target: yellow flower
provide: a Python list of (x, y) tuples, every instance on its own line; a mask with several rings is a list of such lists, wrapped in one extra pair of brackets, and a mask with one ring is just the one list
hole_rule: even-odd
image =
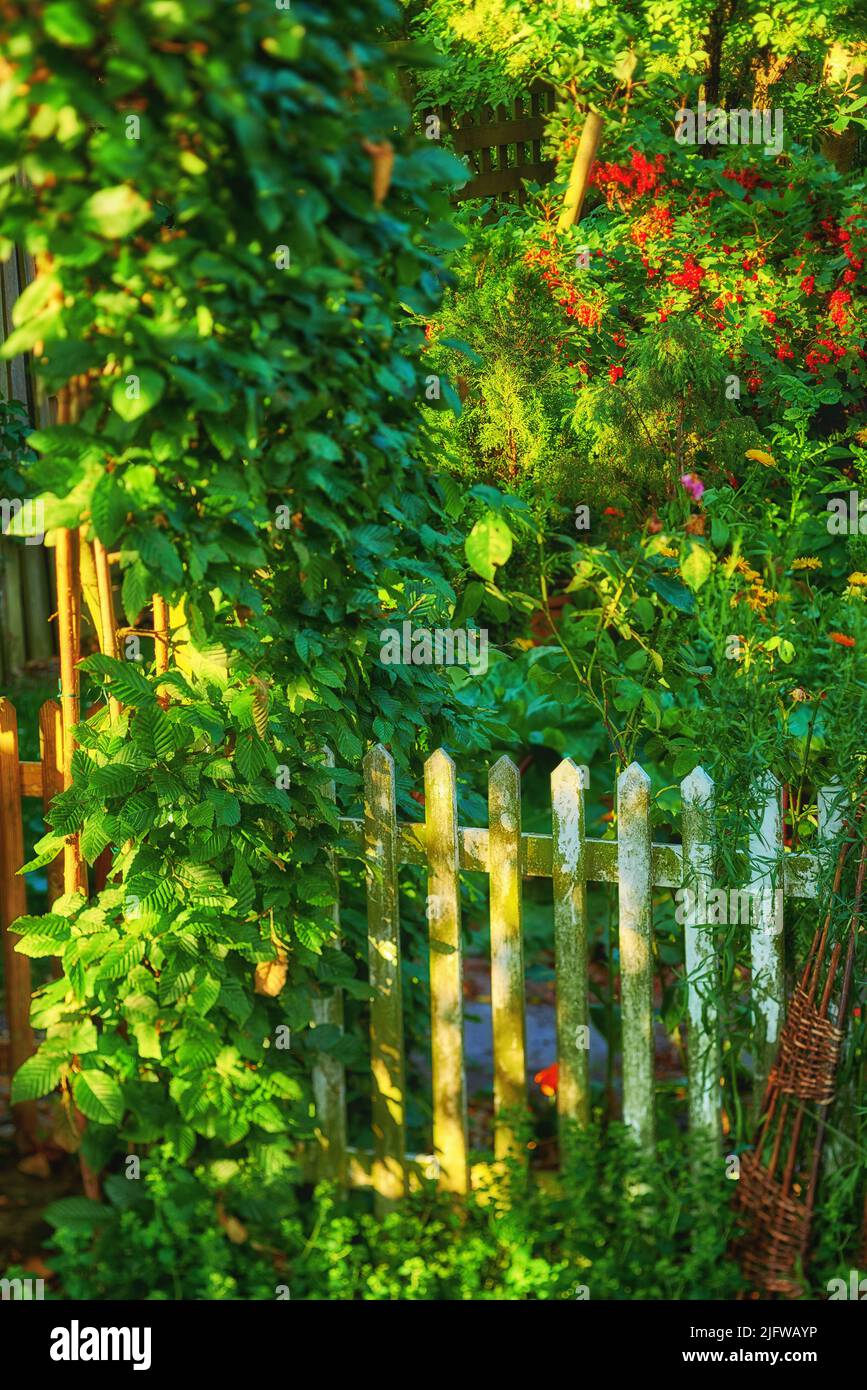
[(678, 553), (678, 550), (668, 545), (662, 545), (657, 548), (656, 553), (671, 558), (677, 557)]
[(735, 567), (737, 571), (743, 575), (748, 581), (753, 582), (760, 579), (759, 573), (752, 568), (745, 560), (741, 558), (737, 562)]
[(796, 571), (799, 570), (817, 570), (822, 568), (822, 561), (816, 557), (810, 556), (803, 556), (795, 559), (792, 563), (792, 569)]
[(753, 449), (745, 452), (745, 458), (753, 460), (761, 463), (766, 466), (775, 466), (775, 460), (773, 456), (766, 452), (757, 449)]
[(867, 574), (856, 571), (849, 575), (848, 580), (849, 585), (857, 587), (862, 586), (867, 586)]
[(777, 602), (780, 598), (780, 594), (776, 591), (766, 588), (760, 583), (755, 585), (745, 597), (746, 604), (755, 611), (760, 611), (771, 604)]

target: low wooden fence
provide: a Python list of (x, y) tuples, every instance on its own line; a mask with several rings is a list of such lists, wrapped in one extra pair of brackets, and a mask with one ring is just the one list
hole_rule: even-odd
[[(344, 1071), (332, 1058), (322, 1063), (315, 1080), (324, 1171), (356, 1185), (373, 1185), (382, 1207), (400, 1198), (419, 1171), (431, 1175), (448, 1191), (464, 1193), (487, 1169), (469, 1167), (464, 1063), (460, 872), (473, 871), (489, 875), (496, 1159), (518, 1152), (510, 1114), (526, 1105), (525, 1014), (521, 884), (524, 877), (551, 878), (553, 886), (561, 1162), (568, 1162), (570, 1131), (589, 1120), (587, 883), (618, 884), (624, 1120), (646, 1151), (653, 1148), (655, 1123), (653, 1031), (653, 888), (714, 887), (713, 783), (699, 766), (682, 783), (682, 843), (652, 842), (650, 779), (635, 762), (618, 778), (617, 840), (592, 839), (585, 834), (584, 790), (579, 767), (567, 758), (552, 772), (552, 834), (522, 834), (520, 772), (509, 758), (499, 759), (489, 773), (489, 829), (458, 825), (455, 764), (442, 749), (432, 754), (425, 767), (425, 821), (417, 824), (396, 821), (393, 761), (381, 745), (364, 758), (365, 806), (363, 819), (340, 818), (342, 853), (361, 853), (366, 863), (371, 1004), (370, 1047), (372, 1081), (373, 1150), (365, 1153), (347, 1149)], [(756, 905), (750, 927), (752, 992), (760, 1020), (754, 1048), (756, 1093), (762, 1092), (785, 1009), (784, 934), (775, 913), (775, 892), (796, 898), (816, 898), (822, 850), (840, 830), (840, 789), (829, 786), (818, 794), (818, 852), (790, 853), (784, 847), (781, 785), (770, 773), (755, 790), (759, 816), (748, 841), (750, 898)], [(402, 1016), (398, 870), (404, 864), (428, 869), (433, 1113), (433, 1154), (405, 1154), (405, 1060)], [(690, 1129), (701, 1144), (718, 1146), (721, 1138), (720, 1045), (714, 999), (717, 967), (713, 934), (696, 918), (700, 893), (685, 926), (685, 968), (688, 992), (688, 1080)], [(341, 1023), (339, 993), (319, 1005), (321, 1019)]]
[[(445, 1190), (464, 1194), (488, 1169), (469, 1162), (464, 1051), (460, 873), (479, 872), (489, 876), (496, 1160), (520, 1153), (512, 1117), (526, 1105), (525, 1006), (522, 917), (522, 879), (550, 878), (553, 886), (560, 1161), (568, 1164), (571, 1127), (587, 1125), (590, 1113), (587, 888), (591, 882), (618, 884), (623, 1118), (645, 1150), (652, 1150), (655, 1130), (653, 1027), (653, 889), (714, 886), (713, 785), (700, 766), (682, 781), (681, 844), (652, 842), (650, 779), (634, 762), (617, 781), (617, 839), (600, 840), (585, 834), (585, 793), (580, 770), (568, 757), (551, 774), (552, 834), (522, 833), (520, 774), (513, 761), (501, 757), (489, 773), (489, 828), (465, 827), (458, 823), (455, 764), (442, 749), (425, 763), (423, 823), (397, 822), (393, 760), (380, 745), (364, 758), (364, 815), (340, 818), (336, 853), (361, 857), (365, 863), (368, 918), (373, 1149), (364, 1152), (347, 1146), (345, 1067), (334, 1057), (322, 1052), (313, 1077), (320, 1147), (317, 1171), (355, 1186), (373, 1186), (381, 1210), (401, 1197), (423, 1172)], [(762, 1091), (785, 1008), (784, 934), (775, 913), (775, 892), (796, 898), (816, 897), (822, 851), (840, 830), (839, 788), (829, 787), (818, 794), (818, 852), (792, 853), (784, 847), (781, 784), (769, 774), (754, 793), (760, 816), (748, 842), (750, 897), (758, 905), (750, 925), (752, 990), (760, 1021), (754, 1049), (757, 1090)], [(12, 1071), (31, 1053), (29, 959), (14, 952), (9, 924), (26, 909), (24, 880), (15, 874), (24, 857), (21, 797), (39, 797), (46, 806), (63, 782), (63, 730), (58, 702), (48, 701), (40, 712), (41, 761), (19, 761), (16, 714), (8, 700), (0, 700), (0, 899)], [(433, 1125), (433, 1153), (406, 1153), (406, 1098), (398, 873), (405, 864), (428, 870)], [(720, 1044), (715, 1007), (716, 958), (713, 935), (696, 916), (697, 905), (685, 922), (689, 1117), (692, 1134), (713, 1147), (721, 1140)], [(342, 994), (336, 989), (316, 1000), (312, 1023), (343, 1026)], [(49, 901), (62, 892), (62, 863), (49, 868)], [(341, 931), (338, 905), (334, 908), (335, 933)], [(17, 1116), (32, 1123), (32, 1111)]]

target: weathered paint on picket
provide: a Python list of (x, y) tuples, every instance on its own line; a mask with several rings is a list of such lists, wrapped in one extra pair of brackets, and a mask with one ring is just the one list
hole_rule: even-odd
[(690, 1131), (703, 1150), (717, 1151), (721, 1137), (720, 1082), (721, 1063), (716, 1002), (718, 962), (713, 929), (707, 922), (708, 913), (701, 908), (714, 882), (714, 785), (702, 767), (697, 767), (681, 783), (682, 809), (682, 839), (685, 864), (688, 868), (686, 911), (684, 926), (685, 969), (687, 978), (688, 1099)]
[(489, 771), (490, 932), (491, 940), (491, 994), (494, 1052), (495, 1159), (521, 1156), (520, 1143), (510, 1118), (501, 1113), (526, 1105), (525, 997), (520, 856), (521, 826), (520, 772), (515, 764), (504, 756)]
[(586, 889), (585, 822), (584, 790), (579, 768), (567, 757), (551, 774), (552, 820), (552, 864), (558, 1055), (558, 1081), (557, 1098), (561, 1151), (565, 1158), (569, 1150), (570, 1127), (575, 1124), (586, 1127), (590, 1117), (588, 961)]
[(425, 763), (425, 808), (426, 842), (429, 863), (427, 909), (429, 926), (433, 1121), (433, 1144), (438, 1163), (438, 1184), (441, 1190), (466, 1193), (469, 1187), (466, 1091), (463, 1040), (463, 985), (456, 779), (455, 764), (443, 750), (437, 750)]
[(650, 777), (634, 761), (618, 778), (619, 947), (621, 984), (623, 1122), (633, 1131), (640, 1145), (647, 1150), (653, 1146), (655, 1125), (654, 1086), (652, 885), (650, 811)]
[[(319, 1175), (345, 1184), (347, 1155), (346, 1124), (346, 1088), (344, 1063), (327, 1052), (319, 1052), (312, 1074), (312, 1084), (316, 1109), (319, 1144)], [(343, 991), (336, 988), (314, 996), (312, 1012), (314, 1025), (330, 1025), (342, 1032), (344, 1024)], [(332, 850), (329, 857), (335, 897), (333, 909), (334, 944), (339, 945), (340, 933), (339, 882), (335, 856)], [(323, 789), (324, 797), (333, 803), (336, 799), (335, 783), (330, 780)], [(326, 747), (323, 751), (323, 765), (334, 768), (334, 754)]]
[(751, 930), (751, 975), (757, 1026), (753, 1044), (754, 1066), (754, 1110), (760, 1106), (774, 1055), (785, 1010), (784, 934), (775, 915), (775, 891), (779, 886), (779, 866), (783, 851), (782, 789), (779, 779), (767, 772), (758, 782), (755, 789), (758, 808), (758, 822), (749, 837), (748, 850), (750, 869), (749, 891), (751, 895), (753, 918)]
[(377, 744), (364, 758), (365, 815), (364, 822), (368, 918), (369, 968), (372, 996), (370, 1020), (374, 1162), (373, 1175), (377, 1209), (382, 1212), (405, 1193), (405, 1078), (398, 892), (398, 843), (393, 760), (385, 748)]

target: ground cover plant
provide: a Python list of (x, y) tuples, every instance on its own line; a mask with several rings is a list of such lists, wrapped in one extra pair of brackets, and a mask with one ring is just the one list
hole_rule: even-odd
[[(49, 548), (66, 531), (114, 556), (119, 624), (134, 646), (91, 643), (78, 665), (85, 692), (67, 784), (27, 830), (28, 914), (14, 923), (14, 949), (34, 962), (35, 1051), (11, 1079), (10, 1104), (41, 1103), (36, 1158), (72, 1179), (36, 1237), (6, 1241), (8, 1272), (44, 1260), (53, 1298), (201, 1299), (733, 1299), (754, 1293), (738, 1262), (737, 1172), (753, 1146), (765, 1000), (748, 921), (704, 922), (719, 967), (702, 1016), (720, 1035), (720, 1153), (696, 1156), (689, 1137), (695, 1047), (686, 931), (674, 889), (653, 890), (652, 1002), (657, 1154), (637, 1155), (624, 1112), (624, 963), (615, 883), (589, 893), (587, 1022), (601, 1050), (582, 1133), (557, 1132), (557, 960), (550, 885), (524, 880), (525, 1004), (551, 1041), (518, 1129), (525, 1163), (491, 1163), (497, 1118), (489, 1075), (469, 1097), (476, 1190), (462, 1203), (429, 1179), (393, 1211), (314, 1176), (322, 1120), (312, 1072), (330, 1062), (345, 1069), (349, 1145), (372, 1147), (368, 896), (379, 880), (346, 824), (365, 821), (361, 759), (376, 744), (392, 755), (399, 820), (419, 823), (430, 811), (424, 762), (440, 746), (454, 758), (459, 824), (486, 827), (488, 768), (505, 754), (522, 770), (524, 832), (551, 835), (551, 773), (564, 756), (586, 770), (588, 834), (613, 846), (620, 823), (614, 782), (637, 760), (648, 774), (654, 841), (680, 840), (681, 782), (699, 763), (715, 784), (716, 880), (728, 888), (747, 882), (764, 775), (779, 779), (783, 855), (815, 852), (821, 904), (867, 768), (865, 486), (866, 22), (858, 7), (497, 0), (357, 0), (336, 8), (59, 0), (5, 10), (0, 25), (0, 255), (33, 257), (35, 275), (15, 306), (1, 356), (23, 357), (57, 410), (28, 426), (22, 406), (2, 404), (0, 466), (6, 497), (39, 499)], [(864, 1252), (865, 953), (854, 858), (830, 900), (836, 940), (857, 927), (814, 1230), (802, 1296), (819, 1298)], [(430, 1028), (437, 954), (427, 870), (418, 858), (399, 866), (408, 1149), (436, 1150), (436, 1048)], [(471, 175), (440, 112), (503, 107), (541, 80), (555, 92), (543, 139), (554, 176), (513, 195), (458, 198)], [(491, 1030), (493, 893), (473, 866), (460, 880), (466, 1018)], [(810, 947), (820, 905), (794, 896), (786, 905), (783, 987), (790, 996)], [(702, 139), (684, 118), (699, 107), (766, 114), (754, 140)], [(577, 223), (563, 217), (564, 195), (591, 114), (602, 121)], [(46, 903), (46, 868), (70, 847), (93, 872)], [(37, 757), (37, 702), (25, 680), (7, 691), (21, 719), (23, 758)], [(429, 633), (484, 639), (484, 663), (435, 659)], [(823, 789), (833, 787), (845, 826), (820, 845)], [(342, 990), (342, 1027), (322, 1017), (333, 990)], [(160, 603), (169, 613), (169, 659), (158, 653)], [(400, 636), (407, 625), (429, 641), (408, 655)]]

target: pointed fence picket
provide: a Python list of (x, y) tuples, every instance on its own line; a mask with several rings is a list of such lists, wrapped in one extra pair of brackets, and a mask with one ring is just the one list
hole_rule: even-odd
[(469, 1184), (466, 1088), (463, 1046), (463, 986), (456, 772), (452, 759), (441, 749), (428, 758), (425, 768), (425, 821), (429, 864), (427, 910), (430, 936), (430, 987), (432, 1011), (431, 1028), (434, 1151), (438, 1156), (438, 1186), (443, 1190), (466, 1194)]
[[(721, 1050), (715, 1002), (718, 962), (716, 937), (704, 906), (714, 876), (713, 782), (699, 766), (682, 781), (682, 844), (659, 844), (652, 841), (650, 778), (633, 763), (618, 779), (618, 839), (587, 838), (580, 769), (567, 758), (551, 774), (552, 834), (522, 833), (519, 770), (505, 757), (489, 773), (489, 828), (461, 827), (457, 820), (455, 763), (440, 749), (425, 765), (425, 821), (407, 824), (396, 821), (394, 765), (386, 749), (376, 746), (365, 757), (365, 813), (362, 820), (341, 816), (339, 854), (363, 853), (366, 861), (370, 957), (374, 1151), (347, 1150), (346, 1178), (352, 1185), (372, 1186), (383, 1211), (424, 1175), (459, 1195), (489, 1170), (469, 1165), (463, 1044), (462, 963), (459, 873), (482, 872), (490, 878), (490, 903), (496, 1160), (519, 1153), (512, 1115), (526, 1103), (525, 1010), (521, 886), (523, 877), (552, 878), (556, 967), (561, 1165), (570, 1162), (570, 1135), (589, 1120), (589, 1032), (586, 889), (588, 882), (618, 883), (624, 1119), (646, 1152), (653, 1149), (655, 1121), (652, 896), (655, 888), (693, 888), (685, 918), (689, 1117), (691, 1133), (705, 1150), (719, 1150), (721, 1135)], [(827, 787), (819, 793), (819, 853), (784, 850), (778, 782), (766, 776), (751, 797), (758, 810), (749, 840), (749, 892), (755, 896), (750, 925), (752, 967), (758, 979), (759, 1041), (777, 1036), (784, 1008), (783, 941), (773, 892), (779, 887), (787, 897), (815, 898), (822, 850), (840, 826), (840, 789)], [(405, 1154), (405, 1071), (400, 978), (398, 871), (403, 864), (426, 868), (428, 879), (434, 1154)]]
[[(346, 1093), (345, 1068), (340, 1058), (331, 1051), (322, 1050), (318, 1054), (312, 1075), (312, 1084), (316, 1109), (319, 1145), (319, 1175), (343, 1183), (346, 1177)], [(332, 1026), (343, 1032), (344, 1012), (342, 990), (336, 988), (316, 996), (313, 1002), (312, 1021), (315, 1026)], [(339, 883), (335, 858), (332, 851), (329, 858), (335, 900), (333, 905), (334, 945), (339, 945), (340, 933)], [(333, 803), (336, 799), (335, 783), (329, 780), (324, 789), (325, 798)], [(334, 757), (331, 749), (325, 748), (323, 761), (325, 766), (334, 767)]]

